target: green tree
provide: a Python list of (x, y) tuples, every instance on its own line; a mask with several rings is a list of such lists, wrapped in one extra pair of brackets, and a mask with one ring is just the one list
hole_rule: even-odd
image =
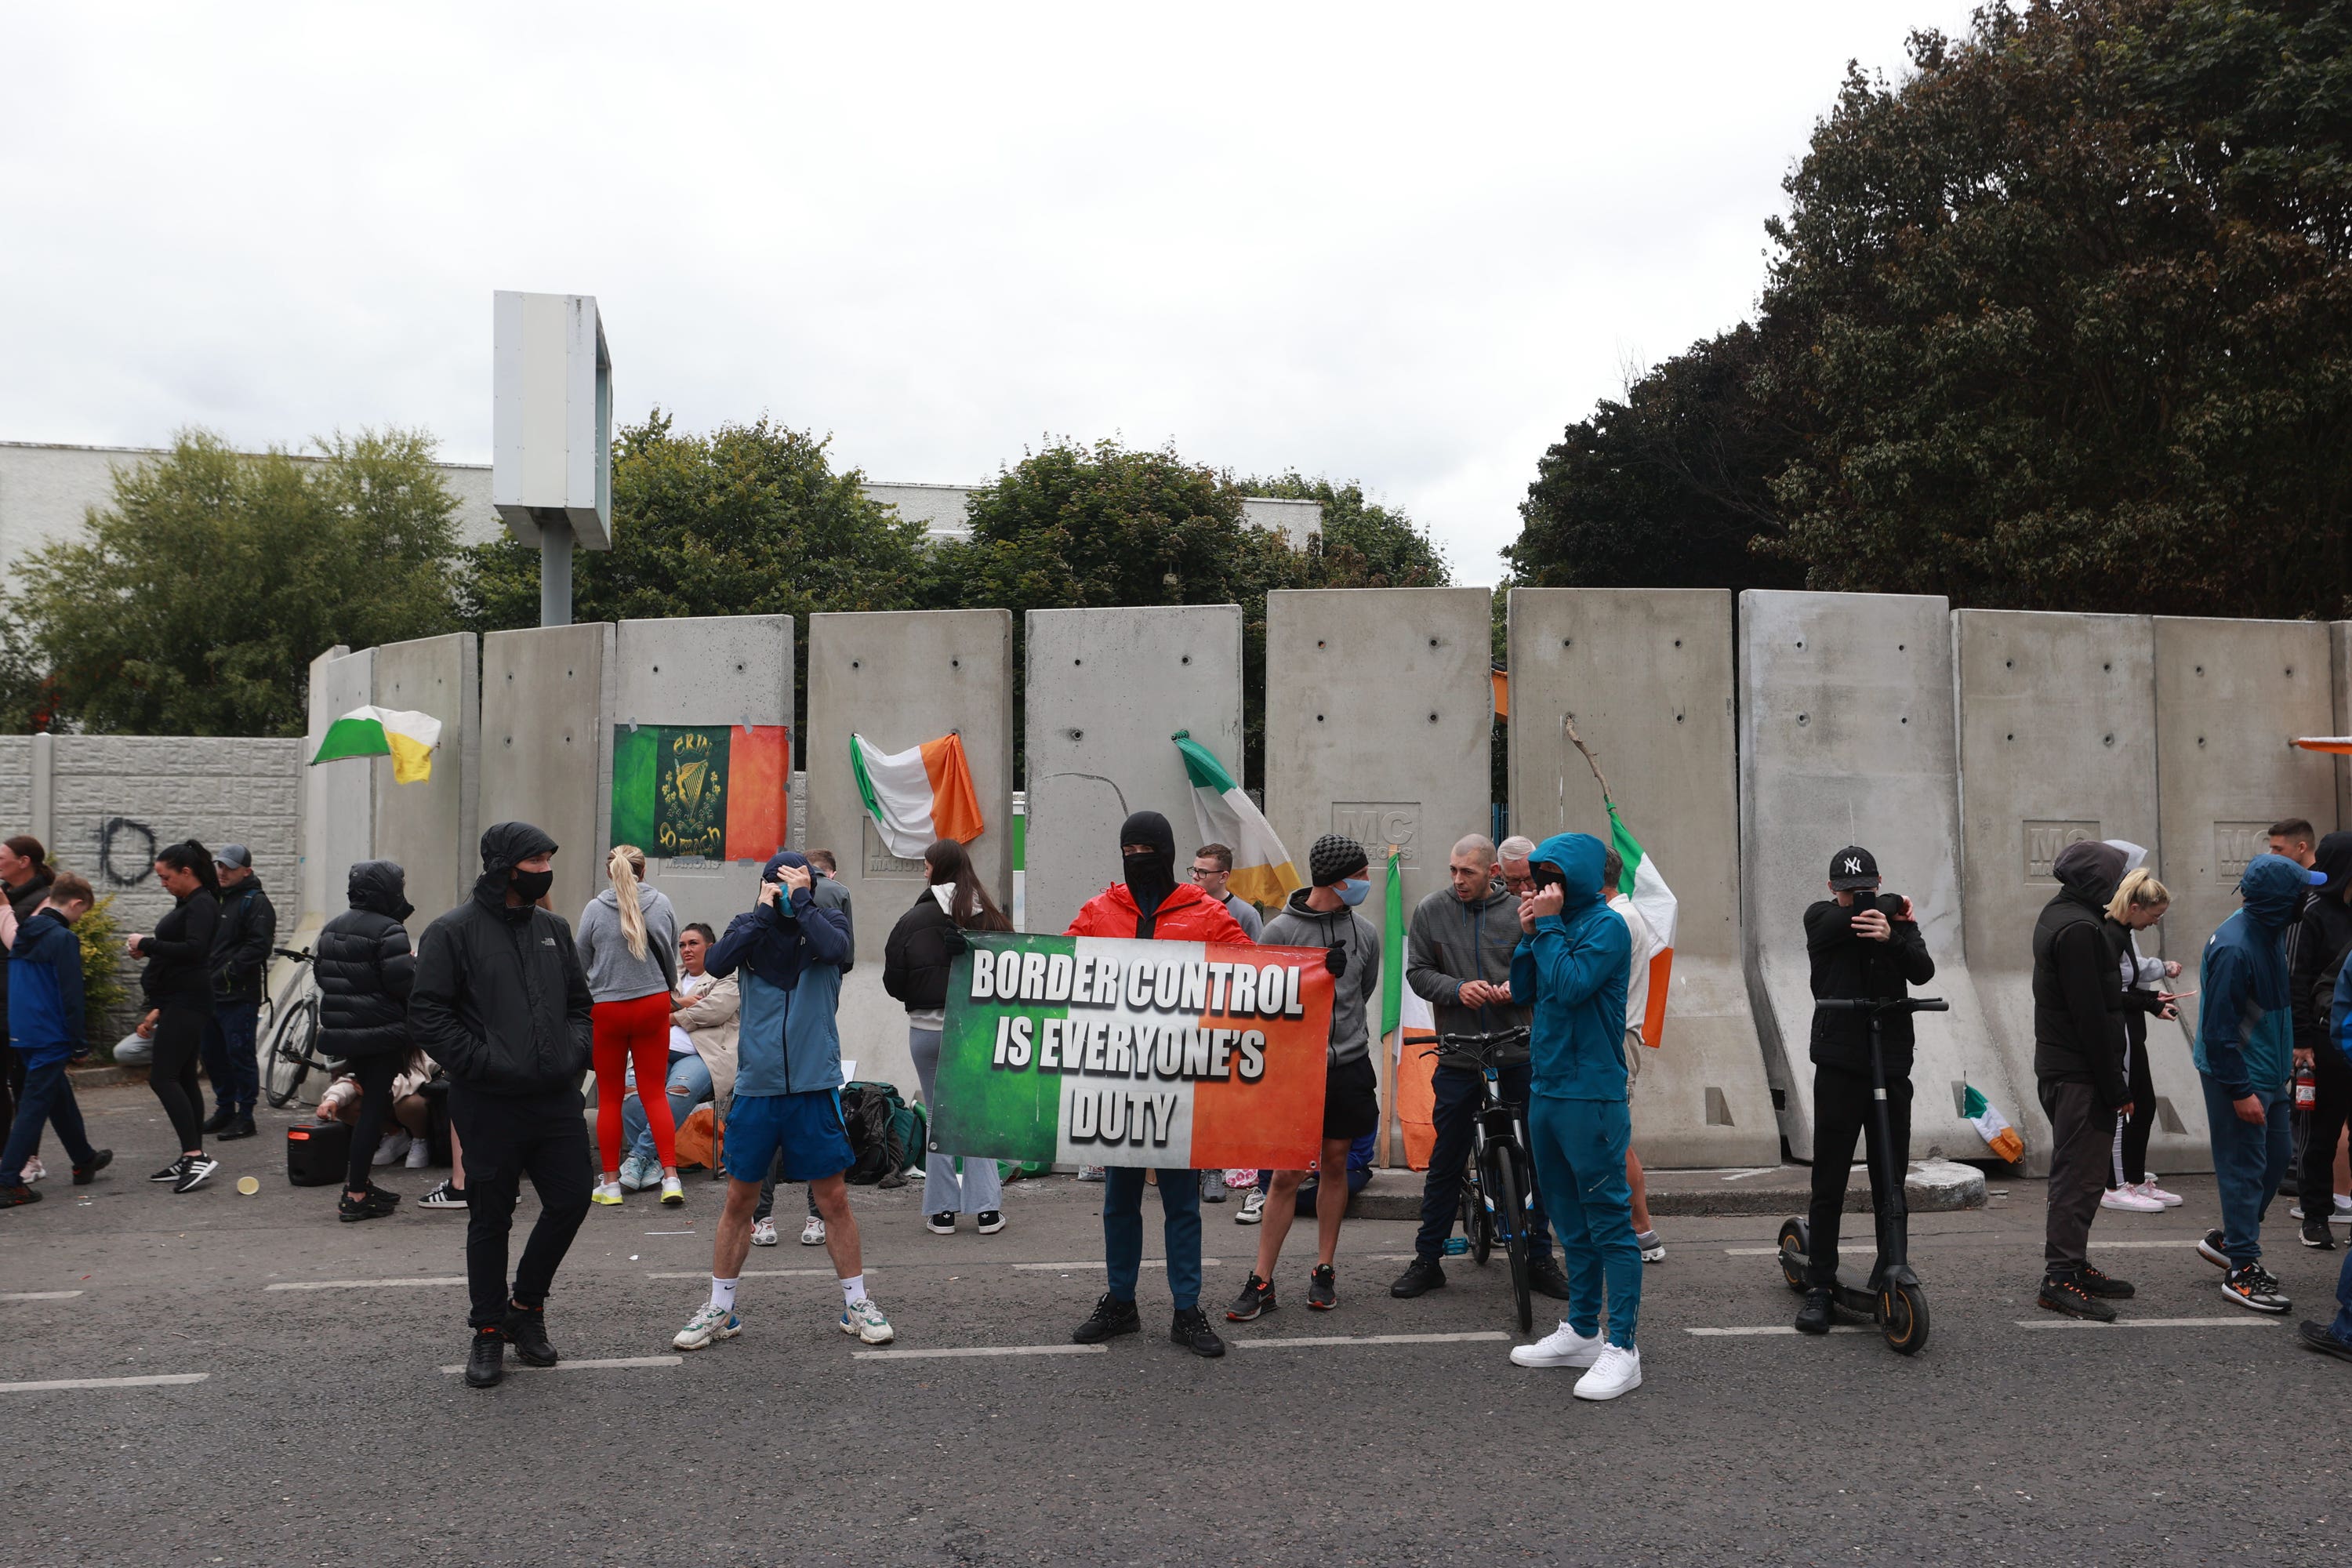
[(319, 441), (312, 458), (275, 449), (257, 457), (235, 452), (215, 435), (190, 429), (160, 459), (116, 472), (112, 505), (89, 510), (79, 537), (55, 542), (26, 557), (4, 607), (15, 674), (0, 673), (14, 722), (47, 721), (123, 734), (301, 735), (307, 720), (308, 663), (320, 649), (340, 642), (361, 647), (452, 630), (456, 613), (447, 584), (456, 547), (455, 504), (434, 462), (435, 443), (425, 432), (387, 429)]
[(1357, 480), (1337, 485), (1327, 478), (1307, 479), (1295, 469), (1277, 476), (1256, 476), (1243, 481), (1242, 489), (1247, 496), (1318, 500), (1322, 506), (1320, 527), (1301, 564), (1308, 581), (1298, 585), (1362, 587), (1447, 585), (1451, 574), (1442, 551), (1403, 510), (1368, 500)]

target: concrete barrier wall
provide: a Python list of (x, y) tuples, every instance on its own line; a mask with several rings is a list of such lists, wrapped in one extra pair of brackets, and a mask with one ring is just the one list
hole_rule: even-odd
[(1011, 886), (1013, 680), (1011, 614), (1002, 609), (817, 615), (810, 618), (805, 731), (810, 740), (797, 763), (806, 773), (807, 846), (835, 851), (844, 889), (850, 893), (857, 942), (856, 968), (844, 982), (840, 1016), (844, 1057), (855, 1058), (859, 1077), (890, 1080), (912, 1091), (916, 1081), (908, 1050), (904, 1009), (881, 990), (883, 941), (925, 885), (920, 863), (889, 857), (863, 811), (847, 748), (852, 731), (893, 752), (956, 730), (962, 739), (986, 830), (967, 848), (999, 905), (1009, 908)]
[(47, 835), (36, 824), (32, 791), (34, 736), (0, 736), (0, 839), (27, 832), (47, 841)]
[[(2328, 624), (2333, 691), (2333, 722), (2328, 733), (2336, 736), (2352, 735), (2352, 622), (2339, 621)], [(2331, 758), (2336, 784), (2336, 821), (2339, 826), (2352, 822), (2352, 758)]]
[(1912, 1144), (1914, 1156), (1986, 1157), (1984, 1143), (1959, 1111), (1964, 1086), (1972, 1083), (2015, 1119), (2023, 1099), (1990, 1037), (1965, 957), (1958, 869), (1959, 836), (1951, 635), (1946, 601), (1938, 597), (1748, 591), (1739, 597), (1743, 904), (1751, 992), (1789, 1144), (1801, 1160), (1812, 1157), (1810, 970), (1801, 917), (1811, 903), (1825, 897), (1830, 857), (1850, 842), (1873, 850), (1889, 891), (1910, 897), (1938, 973), (1918, 994), (1945, 997), (1952, 1011), (1918, 1018)]
[(610, 731), (614, 701), (615, 628), (608, 623), (489, 633), (482, 643), (481, 760), (476, 816), (482, 827), (508, 820), (531, 821), (559, 843), (551, 901), (554, 911), (574, 923), (587, 899), (605, 884), (602, 868), (607, 840), (611, 777)]
[(408, 900), (423, 917), (410, 921), (414, 932), (467, 897), (479, 870), (475, 795), (480, 749), (478, 640), (472, 633), (461, 633), (378, 647), (373, 652), (373, 704), (386, 709), (427, 712), (443, 722), (442, 741), (435, 754), (429, 781), (396, 784), (390, 757), (373, 763), (375, 818), (372, 854), (403, 865)]
[[(1424, 895), (1447, 888), (1447, 860), (1455, 839), (1491, 828), (1491, 595), (1484, 588), (1280, 591), (1268, 595), (1265, 751), (1266, 816), (1305, 876), (1310, 845), (1324, 833), (1343, 832), (1363, 843), (1373, 861), (1373, 893), (1360, 911), (1377, 931), (1385, 931), (1385, 880), (1381, 869), (1388, 845), (1402, 848), (1406, 911)], [(1374, 1053), (1384, 1083), (1392, 1067), (1385, 1048)]]
[(373, 856), (375, 763), (366, 759), (346, 759), (308, 767), (334, 719), (373, 701), (374, 649), (352, 652), (340, 647), (312, 661), (307, 733), (296, 765), (301, 768), (303, 805), (298, 910), (286, 922), (289, 935), (308, 931), (347, 907), (347, 877), (350, 865)]
[(1171, 736), (1182, 729), (1217, 755), (1236, 778), (1243, 777), (1243, 625), (1238, 605), (1031, 611), (1026, 617), (1025, 773), (1032, 825), (1026, 843), (1025, 900), (1028, 923), (1038, 931), (1062, 931), (1083, 903), (1120, 874), (1116, 837), (1126, 814), (1149, 809), (1165, 814), (1175, 831), (1181, 876), (1200, 839), (1182, 759)]
[(1514, 589), (1508, 605), (1512, 716), (1509, 731), (1512, 829), (1536, 838), (1567, 830), (1609, 837), (1606, 809), (1590, 768), (1566, 739), (1564, 716), (1595, 752), (1625, 822), (1676, 894), (1679, 921), (1664, 1040), (1645, 1057), (1633, 1107), (1635, 1142), (1646, 1163), (1664, 1167), (1751, 1165), (1778, 1161), (1780, 1135), (1742, 968), (1731, 595), (1714, 590)]
[[(788, 616), (622, 620), (617, 628), (614, 724), (618, 731), (637, 724), (790, 728), (793, 698), (793, 622)], [(640, 846), (649, 851), (647, 879), (669, 896), (682, 923), (700, 920), (723, 933), (729, 920), (751, 907), (756, 896), (760, 861), (663, 859), (653, 856), (654, 846)], [(603, 751), (609, 768), (612, 744), (608, 738)]]
[[(1966, 947), (1991, 1036), (2019, 1092), (2017, 1105), (2001, 1107), (2028, 1142), (2027, 1170), (2046, 1173), (2051, 1130), (2035, 1094), (2031, 933), (2040, 912), (2057, 890), (2051, 863), (2067, 843), (2117, 837), (2145, 846), (2159, 862), (2154, 625), (2148, 617), (1962, 610), (1952, 616), (1958, 698)], [(2158, 1169), (2168, 1172), (2210, 1169), (2202, 1102), (2179, 1027), (2152, 1022), (2149, 1046), (2160, 1103), (2150, 1151)], [(2159, 951), (2160, 937), (2151, 932), (2139, 944), (2151, 957)]]

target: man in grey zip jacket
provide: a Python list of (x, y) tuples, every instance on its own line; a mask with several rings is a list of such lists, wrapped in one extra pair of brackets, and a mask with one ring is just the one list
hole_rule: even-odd
[[(1530, 1008), (1511, 1000), (1507, 978), (1521, 934), (1517, 897), (1491, 882), (1496, 850), (1487, 837), (1474, 834), (1458, 840), (1449, 858), (1450, 887), (1426, 895), (1410, 917), (1406, 962), (1406, 983), (1432, 1005), (1438, 1034), (1490, 1032), (1528, 1026)], [(1484, 1101), (1484, 1075), (1475, 1068), (1451, 1065), (1441, 1057), (1433, 1074), (1434, 1144), (1425, 1183), (1414, 1260), (1391, 1287), (1391, 1296), (1409, 1299), (1446, 1284), (1440, 1258), (1454, 1222), (1475, 1113)], [(1535, 1195), (1530, 1229), (1532, 1289), (1565, 1300), (1568, 1284), (1552, 1255), (1549, 1229), (1539, 1195)], [(1502, 1098), (1524, 1109), (1529, 1093), (1530, 1068), (1525, 1060), (1500, 1072)]]

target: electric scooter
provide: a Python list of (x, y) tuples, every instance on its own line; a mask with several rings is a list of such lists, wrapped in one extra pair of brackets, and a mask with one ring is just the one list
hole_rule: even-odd
[[(1907, 1207), (1905, 1193), (1905, 1170), (1891, 1145), (1886, 1081), (1881, 1034), (1881, 1020), (1887, 1016), (1948, 1011), (1946, 1001), (1932, 998), (1872, 999), (1817, 999), (1817, 1008), (1869, 1013), (1875, 1158), (1894, 1163), (1892, 1171), (1874, 1172), (1876, 1187), (1886, 1194), (1885, 1207), (1875, 1215), (1878, 1266), (1867, 1276), (1842, 1265), (1832, 1290), (1834, 1308), (1874, 1321), (1891, 1348), (1901, 1354), (1915, 1354), (1926, 1345), (1929, 1331), (1929, 1313), (1923, 1286), (1907, 1262)], [(1809, 1289), (1810, 1226), (1806, 1218), (1790, 1217), (1780, 1227), (1778, 1257), (1788, 1286), (1801, 1295)]]

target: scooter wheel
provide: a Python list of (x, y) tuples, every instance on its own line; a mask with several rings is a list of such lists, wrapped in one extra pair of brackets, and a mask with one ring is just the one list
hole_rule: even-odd
[(1904, 1355), (1916, 1354), (1928, 1340), (1930, 1319), (1925, 1292), (1915, 1284), (1882, 1287), (1877, 1300), (1877, 1317), (1881, 1331), (1891, 1349)]
[(1803, 1220), (1790, 1218), (1784, 1221), (1779, 1234), (1779, 1256), (1786, 1283), (1792, 1291), (1801, 1293), (1808, 1288), (1804, 1262), (1810, 1253), (1808, 1224)]

